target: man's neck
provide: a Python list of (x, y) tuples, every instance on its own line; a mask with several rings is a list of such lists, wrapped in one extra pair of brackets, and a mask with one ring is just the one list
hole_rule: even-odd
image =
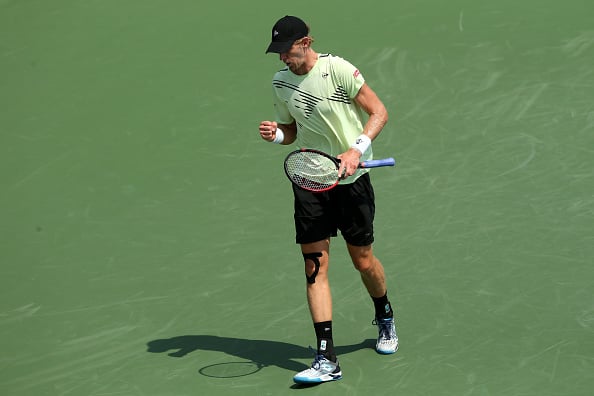
[(318, 59), (318, 55), (312, 48), (308, 48), (305, 58), (305, 61), (302, 68), (301, 68), (297, 74), (300, 75), (304, 75), (310, 72), (314, 67)]

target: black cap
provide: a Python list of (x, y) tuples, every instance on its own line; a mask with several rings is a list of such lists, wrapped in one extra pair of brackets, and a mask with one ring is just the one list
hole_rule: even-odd
[(274, 53), (283, 53), (288, 51), (296, 40), (300, 39), (308, 35), (309, 30), (304, 21), (297, 17), (287, 15), (276, 22), (272, 29), (272, 40), (265, 53), (273, 52)]

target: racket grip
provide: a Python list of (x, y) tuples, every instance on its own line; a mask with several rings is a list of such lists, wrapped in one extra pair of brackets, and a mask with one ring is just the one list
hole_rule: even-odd
[(379, 167), (394, 166), (395, 162), (394, 158), (386, 158), (384, 159), (371, 160), (365, 161), (360, 163), (359, 167), (362, 168), (372, 168)]

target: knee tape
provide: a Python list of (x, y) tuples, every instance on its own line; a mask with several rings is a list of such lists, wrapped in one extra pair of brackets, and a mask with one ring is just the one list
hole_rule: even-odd
[(314, 263), (315, 267), (314, 272), (310, 275), (306, 275), (307, 282), (310, 284), (314, 284), (315, 283), (315, 279), (319, 272), (320, 266), (319, 256), (320, 257), (322, 257), (322, 253), (318, 252), (314, 253), (303, 253), (303, 256), (305, 261), (310, 260)]

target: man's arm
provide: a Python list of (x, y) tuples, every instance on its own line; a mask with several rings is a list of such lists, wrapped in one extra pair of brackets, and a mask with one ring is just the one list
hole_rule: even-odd
[[(362, 134), (373, 140), (379, 135), (388, 120), (388, 114), (384, 105), (372, 89), (365, 83), (364, 83), (355, 97), (357, 104), (370, 116), (363, 128)], [(339, 174), (345, 177), (350, 176), (356, 172), (362, 152), (357, 149), (352, 147), (344, 153), (338, 156), (341, 160), (341, 164), (339, 170)]]
[(382, 130), (388, 120), (388, 113), (384, 105), (372, 89), (365, 83), (361, 88), (355, 98), (355, 100), (369, 116), (369, 118), (364, 127), (362, 133), (366, 135), (372, 140), (376, 138)]

